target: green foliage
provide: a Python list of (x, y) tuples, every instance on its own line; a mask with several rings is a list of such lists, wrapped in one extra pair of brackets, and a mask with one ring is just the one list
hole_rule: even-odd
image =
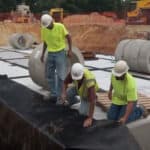
[(0, 0), (0, 12), (8, 12), (12, 10), (13, 9), (15, 9), (17, 1), (16, 3), (16, 0)]
[[(16, 5), (22, 3), (20, 2), (25, 2), (26, 4), (30, 6), (32, 12), (37, 12), (41, 13), (43, 11), (48, 11), (52, 8), (58, 7), (62, 7), (66, 12), (75, 13), (89, 12), (93, 11), (97, 11), (101, 12), (102, 11), (117, 11), (115, 12), (121, 11), (122, 7), (122, 0), (45, 0), (47, 1), (43, 0), (5, 0), (5, 3), (4, 0), (0, 0), (0, 11), (10, 11), (15, 8), (16, 8)], [(127, 0), (128, 2), (132, 0)]]

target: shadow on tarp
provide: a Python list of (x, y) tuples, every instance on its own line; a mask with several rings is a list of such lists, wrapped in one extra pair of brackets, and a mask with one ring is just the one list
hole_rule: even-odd
[(49, 101), (44, 101), (42, 96), (19, 84), (8, 79), (1, 79), (0, 82), (0, 145), (0, 149), (5, 150), (7, 149), (12, 150), (57, 150), (68, 149), (101, 150), (140, 150), (139, 146), (131, 134), (126, 126), (120, 126), (116, 123), (111, 121), (103, 120), (98, 121), (94, 121), (93, 126), (86, 128), (82, 128), (83, 121), (86, 117), (79, 115), (77, 111), (69, 109), (68, 107), (57, 106)]

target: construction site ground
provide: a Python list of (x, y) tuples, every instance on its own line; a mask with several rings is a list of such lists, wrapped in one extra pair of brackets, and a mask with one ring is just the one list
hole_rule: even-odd
[[(97, 104), (98, 105), (103, 108), (104, 111), (106, 112), (109, 108), (111, 104), (111, 100), (108, 99), (108, 92), (101, 92), (96, 95), (98, 95), (98, 99)], [(142, 94), (138, 94), (138, 102), (139, 106), (141, 103), (146, 109), (150, 114), (150, 97), (148, 97)]]
[[(150, 26), (144, 25), (134, 25), (130, 26), (122, 25), (112, 25), (114, 26), (108, 25), (67, 25), (68, 29), (70, 32), (72, 36), (73, 44), (81, 50), (84, 51), (88, 52), (89, 51), (94, 53), (113, 54), (117, 45), (120, 40), (130, 38), (136, 38), (147, 39), (148, 35), (149, 30), (150, 32)], [(41, 42), (40, 35), (40, 24), (38, 23), (30, 24), (32, 23), (27, 24), (5, 23), (0, 23), (0, 27), (1, 37), (0, 44), (1, 46), (8, 45), (9, 43), (9, 37), (14, 33), (30, 33), (35, 39), (36, 43), (40, 43)]]
[[(93, 13), (84, 15), (71, 15), (64, 18), (63, 22), (66, 26), (72, 36), (73, 44), (77, 47), (82, 51), (87, 52), (99, 53), (108, 54), (112, 54), (113, 56), (116, 47), (119, 41), (123, 39), (131, 38), (135, 38), (148, 39), (149, 37), (150, 26), (148, 25), (127, 25), (125, 24), (125, 20), (121, 20), (108, 17), (106, 17), (96, 12)], [(13, 23), (13, 22), (9, 20), (5, 20), (4, 22), (0, 22), (0, 29), (1, 35), (0, 46), (8, 45), (10, 35), (14, 33), (29, 33), (33, 35), (36, 43), (40, 43), (41, 42), (40, 33), (40, 23), (38, 19), (37, 21), (30, 23)]]
[[(46, 91), (41, 87), (35, 84), (30, 77), (28, 70), (28, 59), (33, 49), (25, 50), (18, 50), (11, 47), (6, 46), (4, 47), (0, 47), (0, 61), (1, 75), (7, 75), (9, 79), (10, 79), (18, 83), (22, 84), (32, 90), (41, 94), (41, 95), (45, 95), (49, 92), (47, 91)], [(100, 54), (95, 56), (98, 58), (95, 60), (86, 60), (85, 62), (85, 66), (91, 70), (95, 75), (98, 83), (102, 91), (98, 93), (98, 102), (97, 104), (101, 106), (106, 111), (112, 102), (108, 99), (107, 92), (109, 88), (110, 81), (111, 69), (114, 65), (115, 61), (113, 56), (102, 55)], [(139, 99), (139, 104), (143, 104), (149, 112), (150, 110), (150, 76), (148, 79), (146, 75), (141, 74), (137, 74), (136, 77), (138, 88), (138, 92), (139, 96), (138, 101)], [(143, 78), (145, 75), (145, 79)]]
[[(115, 20), (115, 19), (103, 16), (97, 13), (92, 13), (89, 15), (75, 15), (67, 16), (63, 21), (70, 33), (72, 37), (73, 44), (77, 47), (83, 52), (93, 52), (94, 54), (98, 54), (111, 55), (111, 58), (107, 58), (109, 61), (110, 65), (104, 67), (97, 62), (105, 59), (101, 57), (95, 62), (86, 62), (87, 66), (91, 67), (91, 63), (95, 65), (99, 64), (98, 68), (100, 67), (104, 68), (99, 71), (102, 71), (106, 73), (106, 75), (96, 74), (97, 78), (101, 78), (99, 82), (101, 88), (107, 91), (108, 90), (109, 82), (108, 83), (111, 70), (107, 70), (107, 67), (113, 67), (114, 63), (112, 58), (114, 54), (117, 45), (122, 39), (126, 39), (130, 38), (132, 39), (136, 38), (145, 39), (149, 39), (150, 37), (149, 30), (150, 32), (150, 25), (126, 25), (124, 20)], [(14, 33), (29, 33), (34, 36), (35, 43), (41, 43), (40, 34), (40, 22), (38, 21), (31, 23), (14, 23), (8, 20), (0, 23), (0, 31), (1, 35), (0, 46), (3, 47), (9, 45), (9, 37)], [(140, 103), (142, 103), (149, 111), (150, 107), (150, 94), (148, 90), (148, 93), (142, 92), (143, 95), (139, 94)], [(100, 101), (107, 109), (110, 104), (110, 102), (107, 97), (107, 93), (104, 93), (99, 96)], [(139, 82), (139, 86), (140, 92), (145, 90), (149, 88), (150, 90), (150, 87), (148, 86), (141, 85), (141, 83), (149, 83), (150, 79)], [(6, 61), (1, 55), (0, 60), (2, 63), (8, 61), (8, 64), (11, 59), (7, 57)], [(27, 72), (23, 75), (21, 75), (24, 79), (29, 76), (28, 72), (24, 71)], [(7, 75), (7, 71), (2, 67), (2, 73), (4, 71)], [(4, 53), (5, 49), (3, 48), (1, 50), (1, 54)], [(14, 79), (17, 77), (12, 77), (10, 78)], [(6, 47), (6, 52), (9, 50)], [(27, 63), (24, 68), (27, 67)], [(12, 68), (8, 68), (11, 70)]]

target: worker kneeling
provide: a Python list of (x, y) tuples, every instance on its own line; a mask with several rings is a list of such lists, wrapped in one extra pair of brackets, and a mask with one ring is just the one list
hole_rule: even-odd
[[(99, 88), (95, 78), (93, 74), (89, 70), (85, 68), (79, 63), (76, 63), (72, 65), (71, 71), (66, 78), (64, 82), (64, 84), (61, 99), (64, 103), (66, 99), (67, 99), (70, 105), (77, 103), (77, 95), (81, 96), (80, 97), (81, 102), (79, 110), (79, 113), (87, 116), (87, 117), (84, 121), (83, 126), (86, 127), (91, 126), (92, 124), (94, 111), (96, 99), (96, 92)], [(70, 86), (68, 89), (68, 84), (71, 84), (69, 83), (73, 83), (73, 86)]]
[(137, 98), (138, 100), (137, 93), (137, 88), (135, 80), (132, 75), (128, 73), (128, 70), (129, 68), (126, 62), (122, 60), (119, 60), (115, 65), (112, 71), (111, 82), (108, 94), (109, 99), (112, 101), (112, 104), (109, 110), (107, 115), (108, 117), (108, 119), (118, 121), (123, 124), (125, 123), (129, 123), (130, 122), (138, 119), (145, 114), (145, 108), (142, 106), (137, 106)]

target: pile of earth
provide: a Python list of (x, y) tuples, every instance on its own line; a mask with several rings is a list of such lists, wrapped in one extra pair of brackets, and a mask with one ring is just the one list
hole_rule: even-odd
[(77, 47), (83, 51), (92, 51), (98, 53), (110, 54), (114, 54), (114, 52), (119, 41), (123, 39), (132, 38), (141, 38), (146, 39), (148, 35), (147, 33), (149, 33), (146, 31), (149, 31), (150, 27), (145, 28), (145, 26), (139, 26), (141, 27), (135, 26), (128, 26), (125, 24), (125, 20), (121, 20), (114, 18), (110, 17), (106, 17), (98, 13), (90, 13), (92, 14), (84, 15), (75, 15), (69, 16), (64, 19), (64, 24), (66, 25), (70, 32), (72, 36), (73, 42)]
[[(84, 51), (92, 51), (97, 53), (110, 54), (114, 54), (114, 52), (119, 41), (126, 38), (140, 38), (147, 39), (149, 35), (150, 28), (149, 26), (139, 25), (129, 25), (131, 26), (126, 25), (124, 20), (120, 20), (115, 18), (109, 17), (104, 16), (98, 13), (92, 13), (90, 14), (72, 15), (65, 17), (63, 22), (67, 27), (70, 33), (71, 33), (73, 44), (81, 50)], [(35, 38), (37, 43), (41, 43), (40, 32), (40, 23), (39, 21), (35, 23), (22, 23), (4, 22), (0, 22), (0, 26), (1, 36), (0, 44), (1, 46), (6, 45), (8, 45), (8, 40), (11, 34), (16, 33), (28, 33), (32, 34)]]

